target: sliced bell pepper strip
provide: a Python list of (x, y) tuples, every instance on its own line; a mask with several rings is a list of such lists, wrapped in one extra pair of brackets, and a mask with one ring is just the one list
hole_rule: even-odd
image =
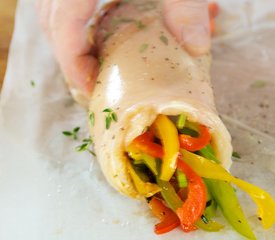
[(216, 25), (215, 18), (218, 16), (219, 12), (220, 8), (219, 10), (219, 5), (217, 3), (213, 2), (212, 2), (208, 4), (209, 20), (209, 24), (210, 32), (212, 36), (215, 34), (216, 30)]
[(185, 114), (180, 114), (177, 120), (176, 125), (179, 130), (183, 128), (187, 119), (187, 115)]
[[(216, 216), (217, 204), (214, 198), (211, 195), (211, 200), (210, 198), (209, 201), (207, 197), (206, 208), (203, 214), (207, 219), (210, 219)], [(206, 191), (209, 192), (209, 191), (210, 190)], [(207, 186), (206, 183), (205, 185)]]
[(188, 184), (187, 179), (184, 173), (183, 173), (178, 169), (177, 168), (176, 173), (177, 179), (179, 188), (183, 188), (187, 187)]
[(178, 163), (177, 165), (179, 170), (183, 172), (186, 176), (188, 181), (188, 187), (187, 185), (188, 193), (187, 198), (181, 207), (176, 210), (177, 215), (180, 219), (183, 230), (187, 232), (196, 229), (195, 222), (199, 220), (206, 206), (206, 188), (201, 178), (179, 157)]
[(205, 147), (209, 143), (211, 139), (211, 135), (208, 128), (207, 127), (203, 125), (199, 125), (199, 136), (197, 137), (193, 137), (188, 135), (182, 134), (179, 135), (179, 137), (180, 147), (187, 150), (192, 152), (197, 151)]
[(223, 227), (224, 229), (224, 226), (217, 222), (213, 220), (209, 219), (208, 219), (206, 224), (203, 220), (199, 219), (200, 220), (196, 221), (195, 226), (206, 231), (212, 232), (216, 232), (222, 229)]
[(135, 147), (135, 146), (132, 145), (127, 148), (128, 155), (134, 160), (133, 163), (137, 165), (138, 164), (144, 164), (152, 171), (154, 175), (156, 175), (158, 174), (157, 167), (157, 163), (155, 158), (148, 155), (142, 152)]
[(168, 232), (172, 230), (180, 225), (180, 221), (176, 214), (170, 209), (163, 204), (161, 200), (160, 200), (155, 197), (154, 197), (150, 200), (149, 205), (150, 209), (151, 208), (153, 214), (160, 219), (161, 222), (155, 225), (155, 230), (154, 230), (156, 234), (162, 234)]
[(161, 194), (166, 203), (170, 209), (172, 209), (175, 213), (178, 208), (182, 207), (183, 203), (183, 202), (178, 195), (175, 190), (173, 186), (168, 181), (164, 181), (157, 177), (156, 180), (159, 187), (161, 187)]
[(155, 184), (148, 182), (143, 182), (142, 180), (139, 176), (135, 171), (130, 162), (127, 162), (127, 167), (130, 175), (133, 181), (135, 187), (138, 193), (146, 197), (147, 198), (152, 196), (158, 192), (162, 191), (161, 190), (161, 188)]
[(234, 184), (250, 195), (250, 196), (256, 204), (258, 208), (258, 214), (262, 221), (261, 221), (264, 228), (267, 229), (271, 227), (275, 222), (275, 202), (272, 198), (269, 193), (256, 186), (234, 177), (229, 173), (221, 166), (215, 163), (214, 162), (192, 153), (182, 149), (180, 150), (183, 155), (183, 160), (201, 177), (219, 180), (230, 182)]
[(132, 150), (135, 149), (139, 151), (149, 155), (156, 158), (162, 158), (163, 156), (163, 150), (162, 146), (158, 144), (153, 142), (154, 135), (153, 134), (151, 131), (146, 131), (146, 132), (135, 138), (127, 148), (127, 151), (130, 152), (136, 152)]
[(143, 155), (143, 161), (152, 172), (155, 175), (159, 174), (158, 173), (157, 168), (157, 164), (156, 159), (148, 155), (144, 154)]
[(209, 17), (211, 18), (214, 18), (218, 16), (220, 9), (218, 4), (214, 2), (211, 2), (209, 3), (208, 4)]
[(216, 163), (220, 163), (220, 161), (216, 158), (214, 150), (211, 145), (212, 144), (209, 144), (207, 145), (203, 148), (198, 151), (198, 154), (210, 160), (212, 160), (216, 162)]
[(164, 152), (162, 159), (160, 178), (160, 179), (165, 181), (169, 181), (176, 169), (178, 153), (179, 153), (179, 148), (178, 133), (177, 129), (174, 124), (167, 116), (163, 115), (158, 115), (151, 128), (152, 128), (154, 134), (161, 140)]
[(241, 234), (249, 239), (256, 239), (254, 234), (243, 212), (233, 187), (228, 183), (223, 181), (209, 179), (205, 179), (205, 181), (214, 198), (217, 202), (224, 216), (234, 229)]

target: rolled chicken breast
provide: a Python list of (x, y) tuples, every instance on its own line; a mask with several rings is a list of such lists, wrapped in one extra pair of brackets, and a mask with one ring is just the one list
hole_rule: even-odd
[(109, 183), (123, 194), (135, 198), (143, 198), (135, 188), (127, 167), (128, 157), (126, 153), (127, 146), (148, 127), (152, 125), (158, 115), (175, 116), (185, 114), (188, 120), (207, 126), (211, 133), (211, 144), (224, 168), (228, 169), (231, 164), (231, 157), (232, 151), (230, 135), (218, 115), (215, 106), (209, 71), (211, 63), (210, 53), (200, 57), (192, 57), (185, 51), (165, 27), (161, 13), (161, 1), (153, 1), (133, 0), (114, 3), (105, 10), (95, 25), (93, 35), (97, 50), (98, 57), (101, 64), (100, 72), (97, 79), (97, 83), (90, 102), (89, 110), (93, 120), (90, 126), (91, 134), (94, 141), (96, 154), (102, 170)]
[(162, 18), (161, 7), (162, 1), (127, 0), (108, 4), (99, 17), (93, 29), (94, 51), (101, 65), (94, 92), (90, 101), (89, 111), (90, 129), (98, 161), (108, 182), (121, 193), (132, 198), (147, 200), (153, 214), (161, 220), (155, 227), (155, 233), (160, 234), (165, 233), (180, 225), (185, 233), (199, 228), (208, 231), (219, 231), (224, 226), (211, 219), (216, 215), (217, 205), (222, 211), (224, 216), (235, 230), (249, 239), (256, 239), (240, 205), (232, 183), (250, 195), (258, 207), (258, 214), (264, 228), (270, 228), (275, 222), (275, 202), (269, 194), (258, 187), (232, 176), (228, 171), (231, 164), (232, 147), (230, 135), (218, 115), (215, 106), (209, 71), (211, 63), (210, 53), (196, 58), (188, 54), (166, 28)]

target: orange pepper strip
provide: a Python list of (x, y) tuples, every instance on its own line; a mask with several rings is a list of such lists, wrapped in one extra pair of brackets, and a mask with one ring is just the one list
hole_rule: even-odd
[(206, 188), (200, 176), (199, 176), (181, 159), (180, 155), (177, 165), (178, 169), (183, 172), (186, 176), (188, 181), (187, 192), (187, 198), (181, 207), (176, 210), (177, 216), (179, 217), (183, 231), (187, 232), (192, 231), (196, 229), (195, 223), (199, 220), (203, 213), (205, 209), (206, 205), (206, 194), (207, 196)]
[(150, 131), (146, 131), (146, 132), (140, 135), (134, 139), (130, 145), (131, 146), (132, 146), (144, 153), (156, 158), (162, 158), (164, 154), (163, 149), (161, 145), (153, 142), (154, 136), (152, 132)]
[(170, 209), (163, 204), (161, 200), (160, 200), (155, 197), (153, 197), (149, 203), (149, 207), (151, 208), (153, 214), (161, 220), (161, 222), (155, 225), (155, 227), (154, 232), (157, 234), (163, 234), (168, 232), (172, 230), (180, 225), (180, 221), (176, 214)]
[(215, 2), (210, 2), (208, 5), (209, 16), (210, 18), (214, 18), (218, 16), (220, 10), (219, 5)]
[(184, 149), (192, 152), (197, 151), (201, 149), (207, 145), (210, 141), (211, 139), (211, 135), (208, 128), (207, 127), (203, 125), (199, 125), (199, 134), (201, 134), (197, 137), (192, 137), (188, 135), (182, 134), (179, 135), (179, 137), (180, 147)]
[(215, 19), (219, 13), (219, 5), (217, 3), (213, 2), (212, 2), (208, 4), (209, 18), (210, 32), (212, 36), (215, 34), (216, 30), (216, 24)]

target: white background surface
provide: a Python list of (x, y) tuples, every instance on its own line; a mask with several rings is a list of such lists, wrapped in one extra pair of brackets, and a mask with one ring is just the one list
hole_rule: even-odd
[[(221, 233), (209, 233), (198, 231), (188, 234), (184, 234), (177, 230), (159, 237), (153, 233), (153, 226), (157, 220), (152, 217), (145, 204), (122, 196), (113, 190), (106, 182), (95, 160), (87, 153), (75, 153), (74, 148), (81, 143), (62, 136), (62, 131), (72, 129), (77, 126), (81, 126), (80, 139), (87, 136), (86, 111), (73, 102), (64, 83), (62, 76), (49, 47), (39, 28), (33, 0), (21, 0), (18, 4), (15, 29), (10, 54), (7, 73), (1, 97), (0, 128), (0, 239), (7, 240), (27, 239), (31, 240), (58, 239), (62, 240), (115, 239), (220, 239), (229, 240), (242, 238), (231, 230), (228, 225)], [(233, 137), (234, 148), (242, 155), (241, 159), (234, 163), (232, 170), (235, 175), (257, 184), (266, 189), (275, 197), (274, 183), (275, 179), (275, 106), (275, 75), (274, 71), (275, 61), (275, 30), (275, 10), (274, 1), (220, 1), (222, 8), (218, 21), (219, 36), (214, 40), (213, 49), (214, 60), (212, 73), (217, 105)], [(240, 192), (241, 198), (252, 225), (260, 239), (274, 239), (275, 233), (274, 227), (269, 231), (263, 232), (255, 214), (255, 205)], [(251, 87), (256, 80), (262, 80), (267, 84), (259, 88)], [(35, 86), (31, 87), (31, 81), (35, 81)]]

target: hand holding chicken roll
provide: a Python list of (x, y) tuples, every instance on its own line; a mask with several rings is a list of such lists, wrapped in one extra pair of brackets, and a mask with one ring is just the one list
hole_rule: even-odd
[(198, 57), (193, 57), (187, 53), (167, 30), (163, 23), (161, 15), (160, 1), (139, 1), (131, 0), (109, 5), (98, 19), (93, 32), (97, 52), (101, 65), (96, 86), (91, 99), (89, 110), (91, 134), (94, 140), (97, 157), (106, 178), (111, 185), (123, 194), (138, 199), (147, 199), (154, 215), (160, 219), (160, 223), (155, 226), (155, 232), (159, 234), (167, 232), (180, 225), (185, 232), (192, 231), (198, 228), (208, 231), (218, 231), (224, 227), (212, 219), (216, 214), (217, 205), (234, 229), (250, 239), (256, 239), (241, 208), (231, 183), (248, 193), (258, 206), (258, 213), (264, 228), (270, 228), (275, 221), (275, 202), (269, 194), (257, 187), (234, 177), (227, 171), (231, 164), (232, 147), (230, 135), (218, 115), (215, 107), (209, 72), (211, 58), (209, 54)]
[(91, 134), (94, 140), (97, 157), (106, 178), (111, 185), (123, 194), (137, 199), (147, 199), (154, 215), (161, 220), (155, 227), (155, 233), (160, 234), (167, 232), (180, 225), (185, 233), (199, 228), (208, 231), (218, 231), (224, 227), (214, 220), (218, 205), (227, 220), (237, 232), (250, 239), (256, 239), (241, 208), (231, 183), (248, 193), (258, 206), (258, 213), (264, 228), (270, 228), (275, 221), (275, 202), (268, 193), (257, 187), (234, 177), (227, 171), (231, 164), (232, 147), (230, 135), (216, 112), (209, 73), (211, 58), (209, 54), (196, 58), (189, 55), (166, 29), (161, 16), (160, 1), (137, 1), (133, 0), (114, 4), (102, 14), (94, 28), (94, 37), (101, 66), (96, 87), (90, 102)]

